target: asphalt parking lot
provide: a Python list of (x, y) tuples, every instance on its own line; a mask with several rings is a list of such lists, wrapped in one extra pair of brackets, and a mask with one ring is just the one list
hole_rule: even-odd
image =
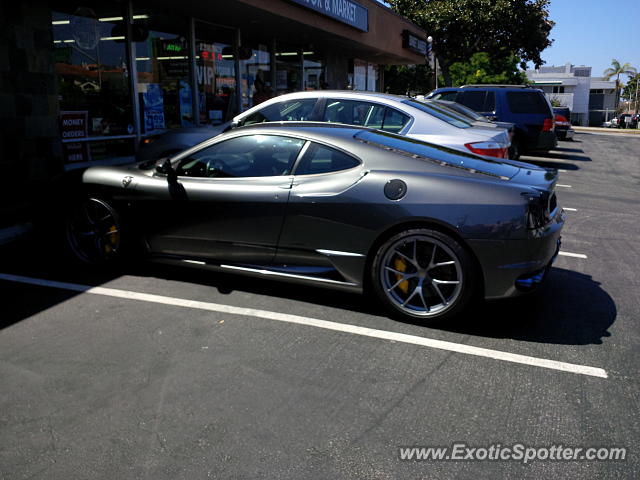
[[(2, 247), (0, 275), (2, 302), (0, 329), (0, 479), (138, 478), (280, 478), (454, 479), (461, 478), (639, 478), (640, 392), (637, 373), (640, 362), (640, 277), (637, 272), (640, 261), (638, 210), (640, 195), (640, 137), (578, 133), (574, 142), (563, 142), (546, 157), (526, 157), (522, 160), (562, 170), (557, 195), (567, 214), (561, 253), (544, 287), (538, 293), (508, 301), (487, 303), (454, 326), (431, 328), (391, 320), (361, 296), (159, 265), (133, 265), (124, 272), (105, 274), (68, 269), (56, 262), (56, 251), (45, 241)], [(449, 446), (458, 441), (474, 447), (522, 444), (528, 446), (627, 447), (625, 461), (473, 461), (401, 461), (398, 448)]]

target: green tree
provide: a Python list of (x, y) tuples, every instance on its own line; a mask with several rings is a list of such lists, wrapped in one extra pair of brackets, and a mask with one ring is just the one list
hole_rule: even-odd
[(472, 55), (468, 62), (454, 62), (450, 67), (450, 73), (451, 81), (453, 86), (459, 86), (467, 84), (522, 84), (529, 83), (524, 72), (518, 70), (518, 65), (519, 61), (518, 57), (512, 54), (510, 56), (493, 59), (485, 52), (479, 52)]
[(429, 92), (433, 87), (433, 71), (427, 64), (420, 64), (416, 65), (390, 65), (385, 67), (384, 78), (385, 89), (387, 93), (403, 95), (409, 92), (415, 92), (420, 94)]
[(612, 59), (611, 67), (606, 69), (603, 73), (605, 79), (608, 80), (615, 76), (616, 78), (616, 86), (615, 109), (618, 110), (620, 91), (623, 85), (620, 81), (620, 75), (625, 74), (629, 76), (635, 75), (638, 71), (627, 62), (622, 64), (616, 59)]
[(552, 43), (549, 34), (554, 24), (549, 18), (548, 6), (551, 0), (388, 0), (394, 10), (408, 18), (421, 27), (434, 39), (433, 47), (447, 85), (451, 85), (450, 66), (455, 63), (468, 61), (475, 52), (487, 52), (492, 60), (507, 57), (514, 53), (520, 60), (523, 69), (530, 60), (537, 68), (544, 63), (541, 58), (541, 52)]
[(636, 73), (633, 77), (630, 77), (624, 89), (623, 93), (623, 97), (627, 98), (631, 103), (636, 113), (640, 110), (640, 93), (639, 89), (640, 83), (640, 73)]

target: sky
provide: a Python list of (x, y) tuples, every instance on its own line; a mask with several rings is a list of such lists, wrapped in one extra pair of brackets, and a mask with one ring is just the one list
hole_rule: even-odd
[[(563, 65), (568, 62), (578, 66), (583, 65), (592, 67), (592, 76), (602, 76), (603, 71), (610, 66), (613, 57), (623, 64), (627, 61), (640, 72), (640, 0), (551, 0), (550, 9), (550, 18), (556, 23), (549, 36), (556, 41), (541, 53), (546, 65)], [(626, 82), (626, 77), (621, 77), (622, 81)]]

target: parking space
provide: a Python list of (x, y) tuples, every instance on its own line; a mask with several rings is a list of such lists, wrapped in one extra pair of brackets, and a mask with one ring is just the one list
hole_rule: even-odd
[[(0, 478), (514, 478), (581, 477), (634, 478), (640, 466), (634, 447), (640, 438), (638, 386), (640, 281), (638, 277), (640, 227), (637, 220), (640, 138), (577, 134), (574, 142), (563, 142), (547, 156), (524, 156), (521, 160), (562, 170), (556, 195), (568, 214), (560, 254), (543, 289), (529, 296), (481, 305), (455, 324), (429, 327), (392, 320), (366, 298), (351, 294), (158, 265), (133, 265), (121, 272), (99, 273), (64, 269), (43, 244), (15, 246), (1, 252), (0, 286), (4, 295), (0, 337)], [(536, 462), (525, 467), (517, 462), (403, 462), (397, 457), (400, 446), (448, 446), (457, 441), (471, 445), (508, 444), (627, 447), (630, 453), (624, 462)]]

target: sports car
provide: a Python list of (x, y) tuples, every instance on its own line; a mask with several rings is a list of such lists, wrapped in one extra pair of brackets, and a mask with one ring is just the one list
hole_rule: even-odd
[(411, 320), (438, 321), (455, 318), (476, 298), (504, 298), (530, 291), (544, 280), (559, 247), (564, 214), (555, 197), (557, 171), (469, 154), (381, 130), (322, 123), (285, 123), (243, 126), (204, 142), (173, 157), (119, 167), (94, 166), (82, 174), (82, 194), (73, 205), (65, 227), (68, 249), (77, 259), (90, 264), (109, 264), (128, 254), (143, 252), (149, 259), (376, 295), (390, 312)]

